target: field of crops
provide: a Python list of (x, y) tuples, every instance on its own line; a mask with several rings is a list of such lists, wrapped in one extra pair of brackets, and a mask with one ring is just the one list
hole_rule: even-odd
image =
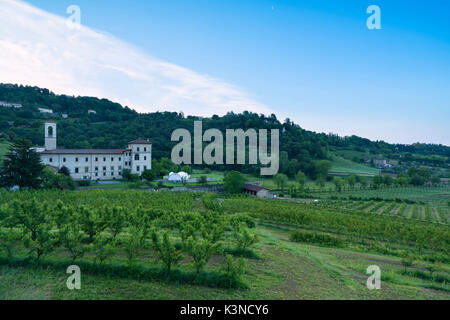
[[(38, 298), (43, 299), (221, 299), (337, 299), (350, 298), (373, 299), (449, 299), (450, 260), (449, 253), (450, 244), (449, 211), (444, 205), (433, 205), (433, 201), (349, 199), (327, 199), (308, 203), (208, 194), (122, 190), (87, 190), (83, 191), (52, 191), (0, 192), (0, 299)], [(375, 263), (383, 268), (383, 290), (376, 292), (367, 290), (365, 283), (365, 268)], [(83, 289), (76, 292), (65, 289), (66, 267), (72, 264), (79, 265), (83, 273)], [(412, 265), (403, 266), (404, 256), (414, 256)], [(412, 189), (405, 194), (414, 194)]]
[(424, 204), (410, 203), (392, 200), (390, 201), (371, 200), (363, 201), (353, 201), (340, 200), (336, 201), (330, 201), (330, 205), (341, 209), (345, 209), (358, 212), (363, 212), (369, 214), (376, 214), (413, 219), (435, 223), (450, 224), (450, 208), (443, 206), (433, 206), (430, 204)]
[(337, 156), (333, 156), (331, 162), (332, 166), (329, 174), (345, 174), (349, 175), (352, 174), (363, 175), (367, 175), (371, 176), (379, 174), (380, 170), (366, 165), (360, 164), (350, 160)]
[(331, 194), (332, 198), (347, 199), (354, 199), (361, 198), (365, 199), (378, 198), (393, 200), (399, 199), (402, 200), (409, 200), (413, 202), (417, 202), (426, 203), (430, 206), (435, 207), (447, 207), (450, 200), (450, 185), (443, 185), (441, 186), (408, 187), (398, 187), (364, 190), (358, 190), (338, 192), (334, 192), (325, 196), (329, 198)]
[(3, 163), (3, 158), (4, 156), (8, 151), (10, 144), (8, 143), (0, 142), (0, 164)]

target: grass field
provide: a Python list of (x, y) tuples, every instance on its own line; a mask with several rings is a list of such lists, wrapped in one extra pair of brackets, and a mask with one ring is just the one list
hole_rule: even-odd
[(380, 170), (375, 168), (364, 165), (338, 156), (332, 156), (331, 162), (332, 166), (330, 170), (330, 174), (343, 174), (347, 175), (351, 174), (372, 176), (379, 174)]
[[(260, 200), (243, 197), (219, 198), (213, 200), (221, 205), (211, 207), (198, 196), (191, 193), (156, 193), (144, 191), (98, 190), (70, 192), (39, 192), (32, 195), (39, 201), (59, 199), (66, 205), (99, 208), (106, 204), (110, 206), (118, 204), (128, 210), (134, 210), (132, 203), (139, 203), (151, 212), (155, 209), (181, 213), (198, 214), (207, 210), (218, 210), (224, 215), (245, 214), (253, 217), (257, 225), (249, 231), (260, 240), (250, 248), (255, 255), (247, 258), (247, 270), (242, 279), (249, 287), (238, 289), (227, 289), (210, 286), (157, 279), (149, 280), (133, 273), (113, 274), (100, 274), (82, 270), (82, 290), (68, 290), (66, 286), (67, 274), (62, 266), (73, 264), (88, 266), (93, 263), (93, 255), (89, 252), (75, 263), (70, 262), (69, 254), (65, 249), (59, 248), (45, 257), (46, 265), (38, 266), (27, 264), (11, 266), (5, 263), (4, 251), (0, 251), (0, 299), (281, 299), (450, 299), (448, 245), (450, 241), (449, 210), (444, 206), (449, 187), (439, 189), (407, 188), (397, 191), (397, 196), (406, 199), (416, 199), (417, 203), (391, 201), (386, 197), (383, 201), (338, 199), (322, 200), (317, 203), (296, 203), (278, 200)], [(325, 244), (317, 242), (293, 242), (290, 237), (294, 231), (339, 239), (340, 245)], [(380, 266), (382, 283), (380, 290), (369, 290), (366, 286), (367, 277), (366, 270), (369, 265)], [(136, 266), (156, 267), (158, 263), (152, 250), (142, 248)], [(0, 196), (3, 205), (14, 200), (25, 201), (31, 197), (29, 193), (14, 193), (2, 192)], [(215, 254), (205, 267), (206, 272), (219, 270), (225, 261), (223, 255)], [(436, 264), (433, 276), (429, 275), (423, 256), (440, 255), (441, 262)], [(402, 264), (400, 255), (405, 249), (415, 255), (415, 263), (406, 269)], [(106, 266), (126, 266), (125, 252), (121, 249)], [(376, 190), (372, 191), (360, 191), (358, 195), (370, 197), (391, 194), (392, 190)], [(176, 270), (189, 273), (192, 268), (190, 258), (183, 258)], [(227, 232), (223, 239), (223, 246), (229, 248), (234, 245), (232, 232)], [(27, 249), (18, 246), (16, 255), (27, 256)], [(435, 197), (445, 197), (441, 201), (435, 202)], [(422, 236), (426, 237), (419, 241), (414, 239)]]
[(0, 166), (3, 161), (3, 158), (4, 156), (8, 151), (10, 144), (8, 143), (0, 142)]

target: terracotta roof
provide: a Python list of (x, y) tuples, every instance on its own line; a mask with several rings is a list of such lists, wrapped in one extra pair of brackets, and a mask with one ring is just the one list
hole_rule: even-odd
[(138, 139), (136, 140), (131, 141), (127, 144), (153, 144), (150, 141), (141, 139)]
[(131, 151), (130, 149), (56, 149), (54, 150), (47, 150), (43, 152), (40, 153), (42, 154), (123, 154), (124, 152)]
[(249, 191), (258, 192), (262, 190), (269, 190), (266, 188), (262, 187), (258, 185), (250, 184), (246, 183), (245, 185), (244, 183), (244, 189)]

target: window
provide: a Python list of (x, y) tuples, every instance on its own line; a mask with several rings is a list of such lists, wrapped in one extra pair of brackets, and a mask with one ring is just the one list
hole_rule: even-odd
[(119, 157), (119, 161), (121, 161), (121, 157)]
[(106, 157), (104, 157), (103, 160), (103, 162), (106, 162)]
[(144, 171), (147, 170), (147, 166), (144, 166)]
[(96, 156), (95, 161), (98, 162), (98, 157), (97, 158)]
[(89, 161), (87, 156), (85, 159), (85, 162), (88, 162)]
[(139, 172), (140, 170), (140, 166), (136, 166), (136, 171)]
[(122, 166), (118, 166), (118, 169), (119, 171), (122, 170)]
[(111, 175), (112, 176), (114, 176), (114, 172), (112, 170)]
[(76, 156), (75, 161), (78, 162), (78, 157), (77, 158)]
[(137, 152), (141, 151), (140, 150), (139, 146), (138, 148), (137, 146)]
[(111, 159), (112, 163), (114, 160), (114, 158), (112, 156)]
[(75, 173), (79, 173), (79, 168), (77, 166), (75, 169)]
[(66, 162), (66, 158), (63, 158), (63, 162)]
[(98, 177), (98, 173), (96, 171), (95, 176)]
[(145, 157), (144, 155), (144, 161), (148, 160), (147, 159), (146, 155)]
[(49, 162), (52, 162), (52, 158), (49, 158)]
[(98, 171), (99, 170), (98, 167), (95, 167), (95, 171)]
[(111, 171), (114, 171), (114, 166), (111, 166)]
[(103, 166), (103, 171), (106, 171), (107, 170), (106, 166)]
[(139, 154), (136, 154), (135, 156), (135, 160), (139, 160)]
[(103, 172), (103, 176), (106, 176), (106, 172)]
[(145, 148), (144, 146), (144, 152), (148, 151), (147, 150), (146, 146)]
[(89, 167), (85, 167), (85, 173), (89, 173)]
[(117, 173), (120, 175), (122, 175), (122, 172), (120, 171)]

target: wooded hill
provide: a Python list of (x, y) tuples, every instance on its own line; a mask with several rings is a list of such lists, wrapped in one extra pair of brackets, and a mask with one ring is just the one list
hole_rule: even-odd
[[(153, 158), (169, 157), (174, 143), (169, 140), (174, 129), (185, 128), (193, 132), (193, 122), (202, 118), (174, 112), (158, 112), (141, 114), (125, 106), (103, 99), (92, 97), (78, 97), (54, 94), (49, 90), (36, 87), (0, 84), (0, 101), (22, 104), (22, 108), (0, 107), (0, 131), (4, 140), (11, 141), (24, 137), (30, 140), (36, 145), (44, 145), (43, 128), (44, 120), (49, 119), (58, 121), (58, 147), (63, 148), (122, 148), (130, 141), (137, 138), (148, 138), (154, 143)], [(315, 161), (322, 159), (329, 159), (338, 151), (351, 151), (361, 155), (352, 161), (361, 161), (363, 155), (377, 155), (392, 159), (402, 159), (406, 161), (415, 161), (419, 164), (449, 168), (450, 147), (442, 145), (417, 143), (412, 145), (392, 144), (381, 141), (374, 141), (356, 136), (342, 137), (333, 134), (317, 133), (305, 130), (288, 119), (281, 121), (274, 115), (260, 115), (249, 112), (237, 114), (231, 112), (223, 116), (214, 116), (203, 119), (203, 129), (216, 128), (222, 131), (233, 128), (280, 129), (281, 171), (295, 173), (300, 169), (313, 178), (315, 174)], [(237, 166), (233, 168), (246, 172), (255, 172), (260, 171), (253, 166)], [(39, 112), (38, 108), (52, 109), (53, 114), (44, 114)], [(68, 118), (62, 118), (63, 113), (68, 115)], [(87, 113), (93, 109), (96, 113)]]

